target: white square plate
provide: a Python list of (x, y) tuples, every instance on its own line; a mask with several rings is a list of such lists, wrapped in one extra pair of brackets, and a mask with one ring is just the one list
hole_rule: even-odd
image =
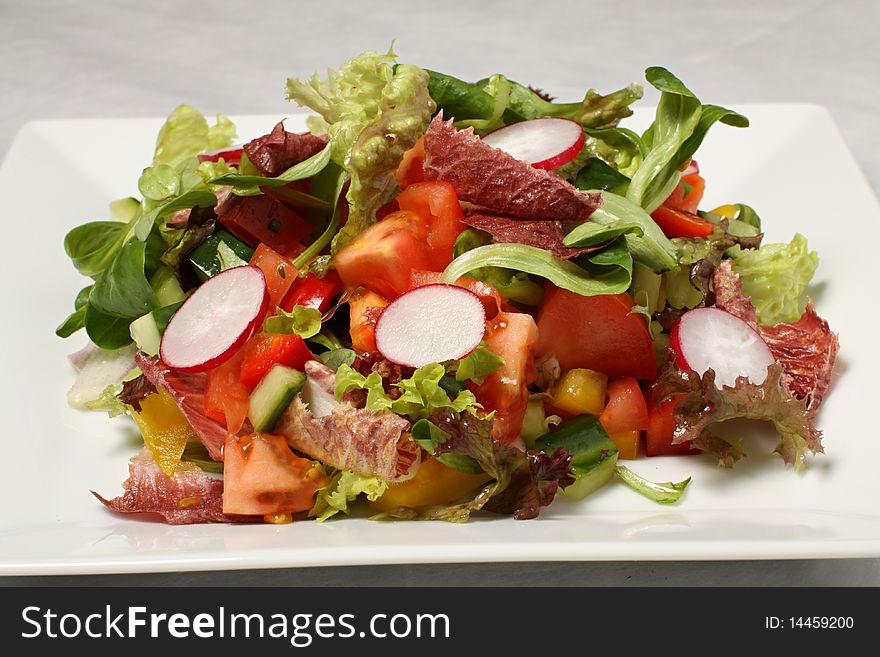
[[(94, 573), (444, 562), (599, 560), (668, 560), (880, 556), (880, 478), (877, 474), (876, 374), (880, 367), (875, 335), (878, 320), (876, 231), (880, 223), (880, 207), (824, 108), (801, 105), (758, 105), (737, 107), (753, 121), (749, 130), (715, 126), (697, 156), (709, 184), (704, 207), (739, 201), (753, 205), (764, 220), (768, 241), (787, 241), (800, 230), (822, 259), (812, 292), (820, 312), (840, 335), (841, 348), (835, 384), (819, 419), (828, 453), (812, 459), (808, 472), (797, 475), (769, 454), (775, 441), (755, 435), (745, 442), (749, 457), (732, 470), (720, 470), (704, 457), (652, 458), (628, 463), (634, 470), (654, 480), (678, 480), (692, 474), (693, 481), (680, 505), (660, 507), (617, 483), (578, 504), (558, 500), (534, 522), (487, 516), (463, 525), (342, 519), (321, 524), (169, 526), (110, 514), (90, 495), (90, 489), (114, 497), (127, 475), (127, 460), (137, 449), (136, 434), (127, 422), (67, 408), (66, 393), (74, 376), (65, 356), (85, 343), (82, 334), (63, 342), (52, 331), (72, 308), (73, 297), (83, 284), (62, 250), (63, 234), (80, 222), (106, 218), (109, 200), (136, 193), (137, 175), (150, 158), (160, 119), (31, 122), (21, 130), (0, 170), (0, 209), (4, 244), (0, 267), (5, 311), (0, 330), (4, 352), (0, 405), (5, 427), (0, 438), (3, 472), (0, 481), (0, 574)], [(270, 131), (278, 117), (238, 117), (239, 135), (248, 138)], [(641, 109), (627, 124), (645, 128), (653, 112)], [(303, 125), (299, 114), (288, 121), (290, 130)]]

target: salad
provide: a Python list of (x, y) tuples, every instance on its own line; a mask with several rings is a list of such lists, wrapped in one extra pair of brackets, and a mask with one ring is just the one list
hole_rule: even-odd
[(604, 96), (591, 89), (580, 102), (563, 103), (499, 74), (474, 83), (400, 62), (391, 52), (361, 54), (321, 78), (287, 80), (287, 98), (312, 111), (306, 133), (289, 133), (282, 120), (255, 139), (239, 145), (234, 124), (221, 114), (212, 125), (192, 106), (177, 107), (159, 131), (153, 160), (136, 181), (140, 197), (114, 201), (109, 220), (86, 223), (68, 232), (63, 245), (78, 272), (91, 280), (74, 299), (74, 311), (56, 330), (64, 338), (84, 328), (90, 344), (71, 358), (79, 376), (68, 397), (71, 405), (133, 420), (144, 440), (117, 498), (96, 497), (113, 512), (157, 514), (170, 523), (324, 521), (365, 501), (372, 518), (464, 521), (483, 511), (533, 519), (560, 494), (578, 501), (615, 479), (660, 503), (678, 502), (689, 481), (650, 483), (623, 464), (633, 458), (701, 454), (728, 468), (745, 456), (740, 442), (717, 430), (720, 423), (737, 418), (770, 421), (780, 436), (774, 452), (796, 470), (823, 447), (814, 420), (830, 385), (838, 341), (806, 295), (819, 259), (799, 233), (788, 243), (766, 244), (757, 212), (740, 202), (709, 209), (700, 204), (712, 172), (700, 170), (695, 155), (709, 128), (743, 129), (749, 120), (735, 111), (704, 103), (675, 76), (661, 66), (646, 69), (646, 80), (661, 93), (654, 121), (641, 135), (623, 126), (643, 88), (636, 83)]

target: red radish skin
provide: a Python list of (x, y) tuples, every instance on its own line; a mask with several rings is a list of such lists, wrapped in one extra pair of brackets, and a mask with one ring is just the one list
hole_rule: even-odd
[(695, 174), (699, 174), (699, 166), (695, 160), (691, 160), (685, 168), (681, 173), (682, 178), (691, 175)]
[(670, 346), (674, 352), (676, 365), (682, 369), (693, 370), (702, 375), (710, 368), (714, 370), (716, 387), (734, 386), (738, 377), (746, 377), (752, 384), (759, 385), (766, 379), (767, 369), (775, 360), (768, 346), (756, 331), (744, 321), (729, 313), (717, 308), (697, 308), (684, 313), (672, 328), (670, 335)]
[(518, 159), (526, 162), (537, 168), (548, 170), (556, 169), (574, 160), (583, 148), (585, 141), (584, 131), (580, 125), (573, 120), (551, 117), (547, 117), (510, 124), (483, 137), (483, 142), (492, 147), (501, 150)]
[(484, 335), (486, 318), (483, 304), (475, 294), (461, 287), (445, 284), (434, 284), (416, 288), (403, 294), (384, 309), (377, 322), (375, 334), (377, 350), (388, 360), (397, 364), (412, 367), (420, 367), (428, 364), (463, 358), (469, 354), (478, 346)]
[(269, 295), (264, 274), (257, 266), (248, 265), (227, 269), (206, 281), (189, 297), (175, 314), (166, 328), (160, 346), (160, 358), (169, 367), (180, 372), (200, 372), (214, 368), (229, 359), (240, 349), (256, 330), (268, 307)]

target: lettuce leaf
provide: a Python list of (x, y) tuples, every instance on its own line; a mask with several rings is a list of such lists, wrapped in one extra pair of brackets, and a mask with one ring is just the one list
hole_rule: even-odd
[(319, 309), (295, 305), (290, 313), (279, 307), (275, 308), (277, 314), (267, 318), (264, 322), (264, 331), (268, 333), (283, 334), (295, 334), (305, 339), (311, 338), (319, 333), (322, 325), (321, 320), (322, 314)]
[(656, 111), (655, 121), (642, 137), (642, 143), (649, 148), (633, 177), (627, 192), (627, 198), (652, 213), (669, 195), (680, 181), (680, 170), (690, 159), (700, 145), (711, 126), (717, 121), (737, 127), (748, 127), (748, 118), (720, 106), (702, 104), (699, 100), (678, 78), (662, 67), (650, 67), (645, 72), (648, 82), (661, 92), (661, 98)]
[(235, 126), (225, 115), (217, 114), (215, 126), (210, 126), (204, 116), (196, 109), (187, 105), (179, 105), (169, 116), (158, 134), (153, 161), (153, 165), (166, 165), (175, 166), (186, 158), (203, 152), (215, 150), (231, 145), (236, 136)]
[(691, 481), (690, 477), (680, 482), (663, 482), (655, 483), (644, 478), (622, 465), (617, 465), (615, 471), (619, 478), (631, 488), (645, 497), (659, 504), (673, 504), (678, 502)]
[(375, 501), (388, 489), (388, 483), (377, 478), (346, 470), (337, 472), (333, 477), (329, 485), (317, 493), (315, 504), (309, 512), (309, 517), (314, 517), (318, 522), (322, 522), (340, 512), (350, 514), (349, 506), (360, 494), (365, 494), (368, 500)]
[(821, 442), (821, 432), (815, 427), (813, 414), (806, 409), (804, 402), (795, 398), (787, 388), (783, 379), (783, 370), (779, 362), (769, 366), (766, 380), (760, 385), (756, 385), (743, 378), (738, 379), (734, 387), (724, 386), (720, 390), (716, 387), (714, 370), (709, 369), (702, 376), (692, 371), (682, 371), (670, 362), (654, 384), (653, 394), (660, 402), (679, 394), (685, 395), (676, 404), (674, 413), (676, 422), (673, 441), (676, 444), (692, 440), (695, 447), (715, 455), (722, 466), (729, 467), (744, 454), (738, 444), (712, 434), (709, 429), (716, 423), (738, 418), (771, 421), (781, 437), (774, 451), (798, 471), (806, 466), (806, 454), (824, 452)]
[(348, 365), (342, 363), (336, 373), (336, 398), (341, 401), (345, 393), (351, 390), (360, 389), (367, 391), (366, 408), (374, 410), (388, 410), (416, 421), (442, 411), (467, 412), (476, 413), (483, 408), (476, 401), (474, 394), (468, 390), (460, 390), (453, 400), (440, 383), (446, 372), (442, 364), (430, 364), (417, 369), (411, 377), (393, 385), (401, 389), (402, 393), (393, 400), (385, 391), (381, 375), (374, 371), (365, 377)]
[(733, 269), (740, 277), (743, 292), (749, 297), (756, 309), (758, 322), (763, 325), (772, 325), (783, 322), (796, 322), (802, 315), (806, 306), (806, 289), (818, 266), (818, 256), (815, 251), (809, 251), (806, 238), (797, 233), (789, 244), (780, 243), (764, 244), (760, 248), (743, 250), (737, 245), (727, 252), (733, 259)]
[(330, 138), (331, 160), (350, 173), (351, 183), (347, 194), (350, 218), (334, 240), (334, 251), (375, 221), (376, 210), (390, 200), (397, 188), (394, 174), (403, 155), (426, 129), (435, 106), (428, 92), (428, 74), (418, 67), (396, 63), (396, 56), (391, 49), (384, 55), (367, 52), (344, 63), (338, 71), (329, 70), (327, 80), (321, 80), (316, 74), (307, 83), (291, 77), (287, 83), (287, 98), (319, 113), (326, 123)]

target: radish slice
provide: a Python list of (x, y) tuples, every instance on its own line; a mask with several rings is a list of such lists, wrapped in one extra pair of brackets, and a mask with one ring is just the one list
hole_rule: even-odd
[(454, 285), (433, 284), (416, 288), (403, 294), (384, 309), (377, 322), (375, 334), (377, 349), (388, 360), (400, 365), (416, 367), (465, 357), (477, 347), (484, 336), (485, 326), (485, 311), (480, 298), (468, 290)]
[(572, 161), (582, 150), (585, 140), (584, 132), (581, 126), (573, 120), (549, 117), (514, 123), (494, 131), (482, 138), (483, 142), (537, 168), (549, 170), (560, 167)]
[(207, 280), (188, 298), (172, 318), (165, 331), (160, 346), (160, 357), (168, 367), (179, 371), (192, 372), (204, 371), (217, 366), (233, 356), (252, 334), (268, 308), (269, 296), (264, 274), (258, 267), (246, 265), (228, 269)]
[(715, 385), (720, 389), (722, 385), (734, 387), (737, 377), (746, 377), (752, 384), (759, 385), (765, 381), (768, 367), (774, 363), (774, 357), (762, 338), (749, 324), (727, 312), (716, 308), (697, 308), (684, 313), (673, 327), (670, 336), (670, 345), (675, 353), (677, 365), (683, 369), (691, 369), (702, 375), (710, 368), (716, 372)]

